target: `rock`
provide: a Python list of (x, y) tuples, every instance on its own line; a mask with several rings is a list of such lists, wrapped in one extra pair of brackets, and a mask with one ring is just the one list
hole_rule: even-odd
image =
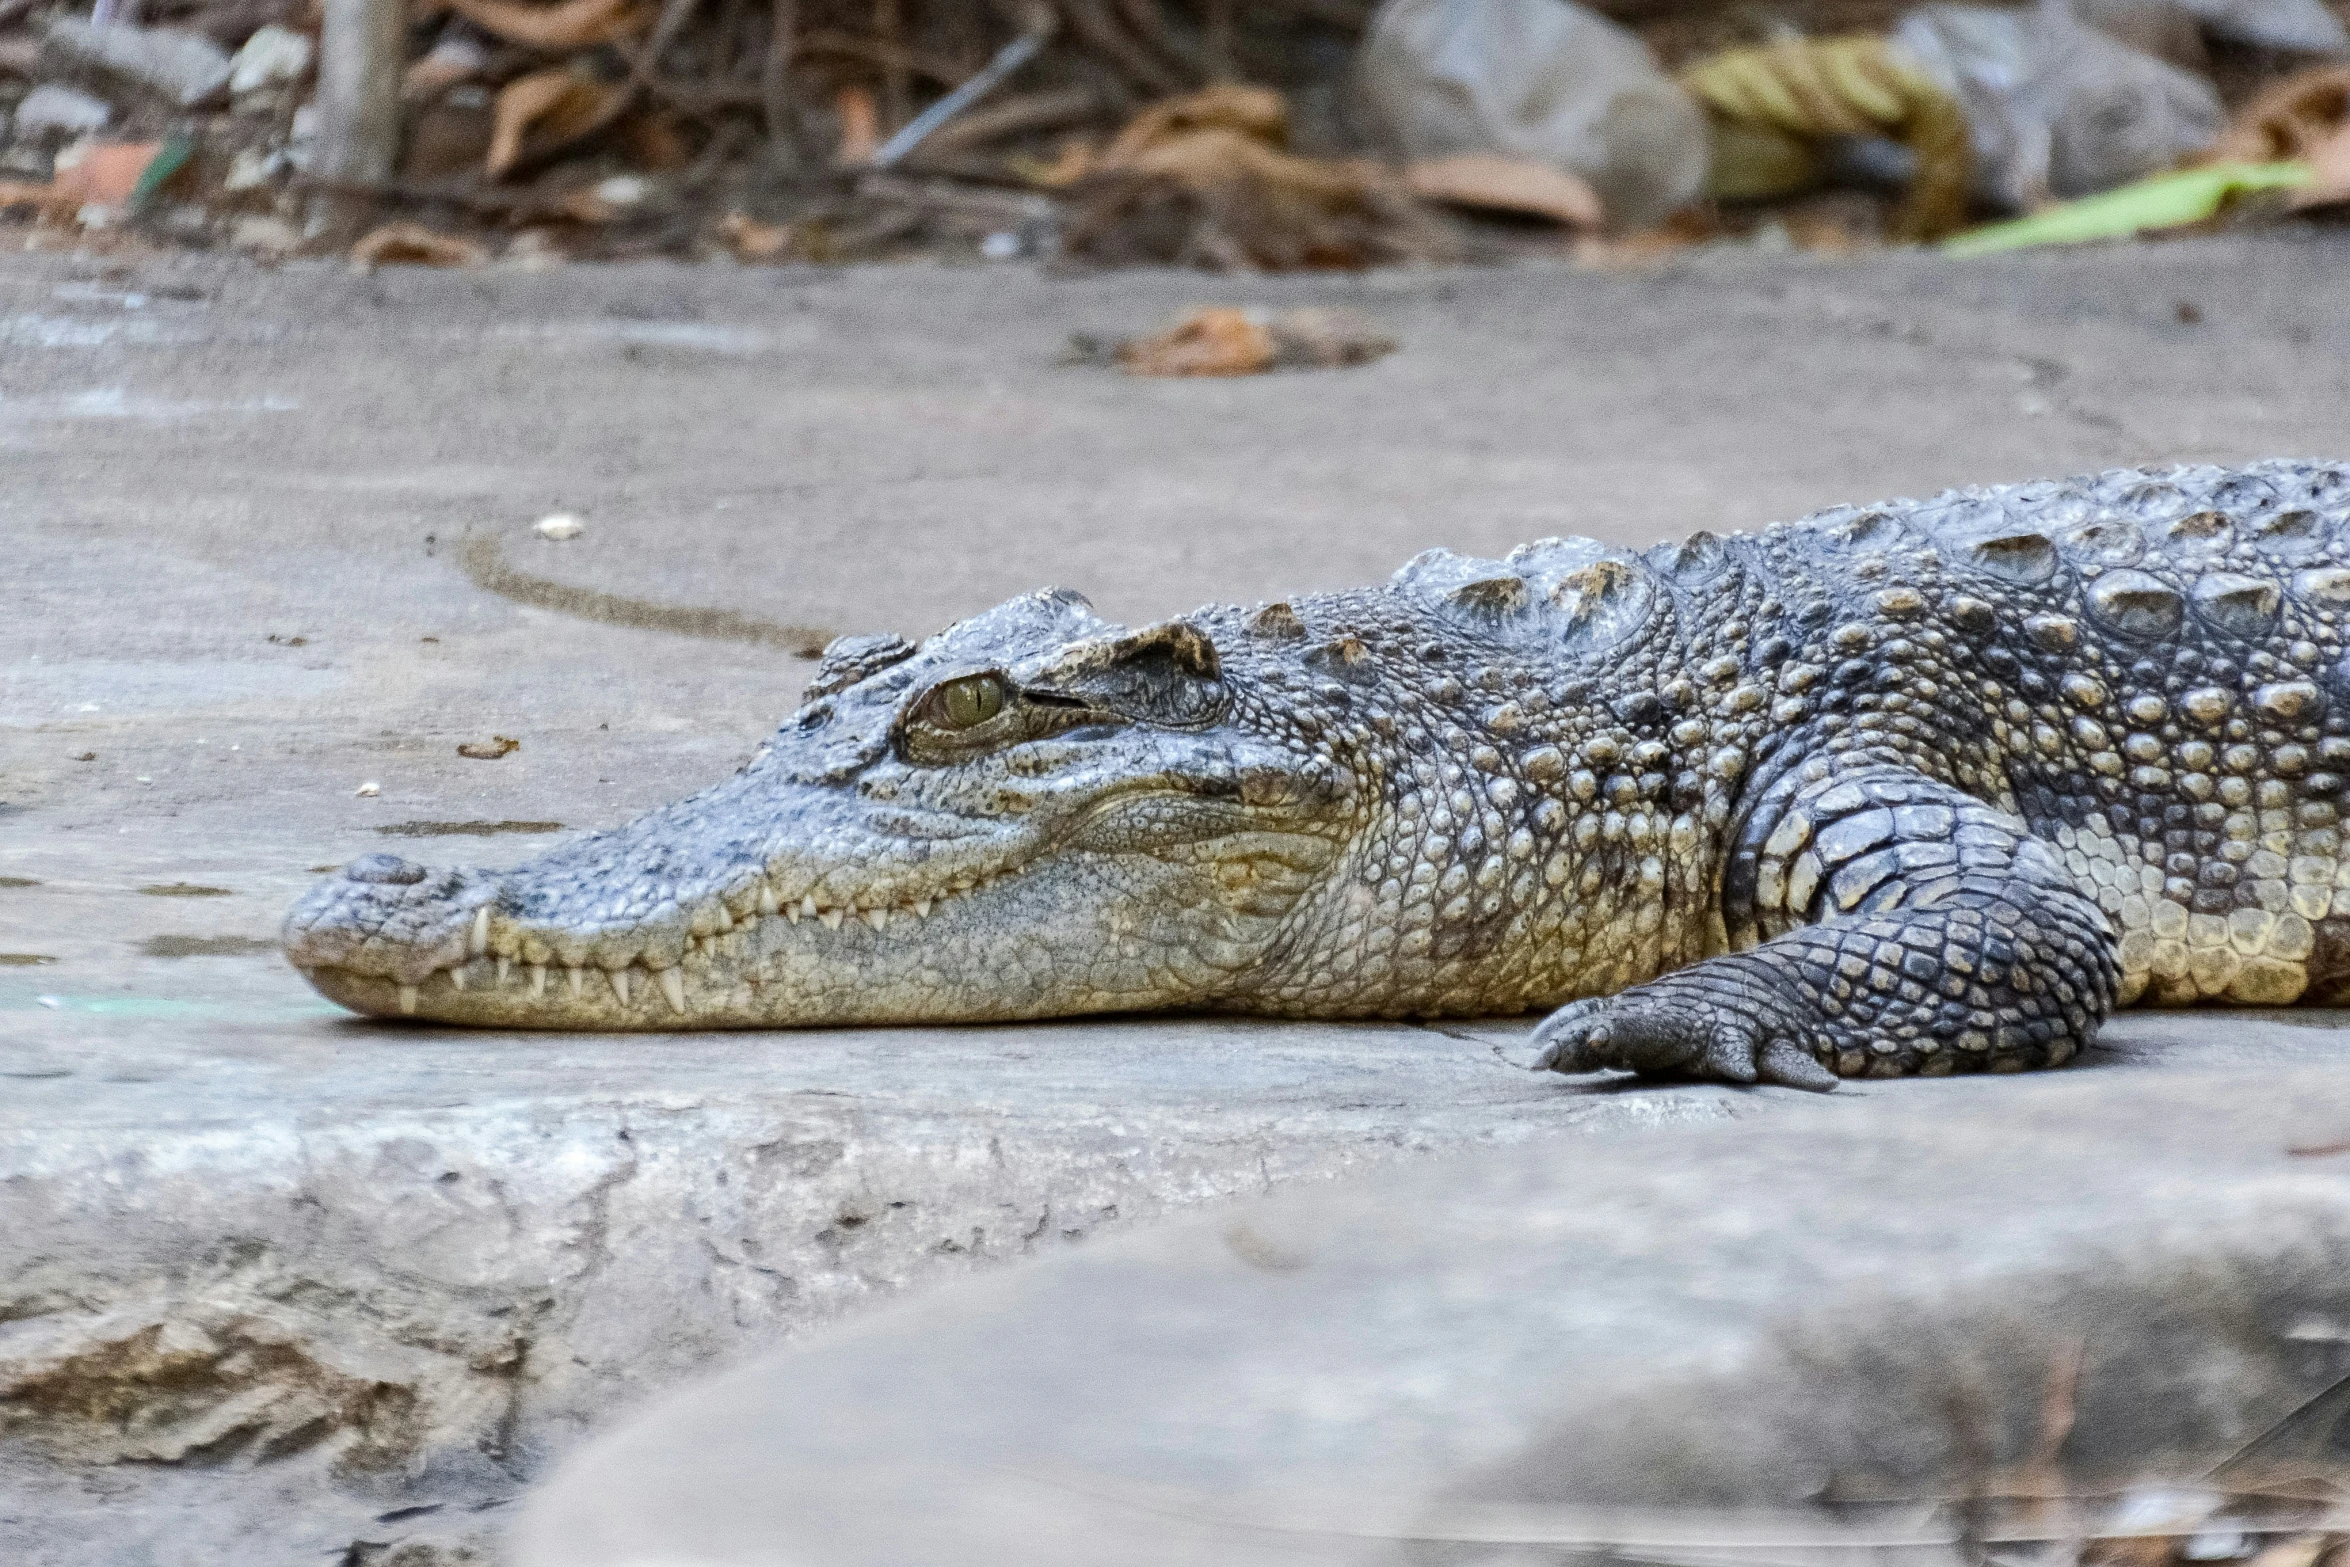
[(92, 69), (138, 84), (182, 108), (193, 108), (216, 97), (230, 80), (231, 59), (217, 44), (200, 34), (173, 29), (114, 24), (99, 27), (80, 17), (61, 16), (50, 19), (44, 38), (44, 55), (62, 64)]
[[(233, 248), (264, 254), (284, 255), (298, 250), (304, 241), (300, 230), (286, 220), (264, 215), (246, 215), (238, 218), (230, 229), (229, 242)], [(364, 795), (376, 793), (376, 786), (369, 784), (362, 786), (359, 792)]]
[[(356, 1542), (492, 1528), (501, 1515), (478, 1517), (615, 1406), (914, 1286), (992, 1269), (1162, 1214), (1437, 1149), (1608, 1125), (1703, 1120), (1792, 1101), (1699, 1087), (1664, 1097), (1587, 1094), (1497, 1060), (1517, 1027), (1478, 1040), (1398, 1025), (1304, 1028), (1215, 1020), (768, 1036), (681, 1036), (660, 1041), (413, 1033), (396, 1040), (304, 1004), (227, 1012), (195, 1027), (89, 1034), (92, 1014), (0, 1012), (0, 1496), (0, 1559), (15, 1567), (64, 1567), (82, 1507), (105, 1494), (112, 1567), (243, 1567), (251, 1561), (332, 1561)], [(298, 977), (253, 957), (254, 982), (292, 998)], [(439, 1506), (392, 1529), (378, 1515)]]
[(266, 184), (286, 165), (282, 152), (258, 148), (244, 148), (236, 154), (223, 178), (222, 189), (230, 194), (257, 188)]
[[(1402, 1167), (1129, 1234), (899, 1305), (662, 1401), (578, 1454), (528, 1505), (510, 1549), (511, 1567), (618, 1567), (659, 1561), (866, 1567), (903, 1562), (1285, 1567), (1561, 1561), (1605, 1554), (1607, 1508), (1702, 1528), (1684, 1509), (1762, 1507), (1824, 1528), (1823, 1483), (1850, 1497), (1948, 1495), (1972, 1473), (2019, 1473), (2041, 1431), (2051, 1378), (2075, 1364), (2062, 1472), (2085, 1492), (2121, 1475), (2199, 1475), (2350, 1372), (2339, 1307), (2350, 1264), (2349, 1093), (2335, 1029), (2302, 1028), (2320, 1058), (2235, 1072), (2093, 1070), (1936, 1084), (1674, 1131), (1528, 1143)], [(1558, 1541), (1548, 1551), (1501, 1552), (1509, 1539)]]
[(15, 134), (21, 138), (49, 136), (79, 136), (100, 130), (112, 120), (112, 107), (101, 99), (58, 83), (45, 83), (34, 88), (18, 104), (14, 119)]
[(284, 154), (288, 164), (298, 172), (308, 173), (316, 147), (320, 113), (315, 101), (298, 106), (291, 120)]
[(256, 30), (233, 58), (228, 86), (232, 94), (240, 96), (261, 89), (299, 80), (309, 68), (313, 57), (313, 45), (308, 36), (271, 23)]

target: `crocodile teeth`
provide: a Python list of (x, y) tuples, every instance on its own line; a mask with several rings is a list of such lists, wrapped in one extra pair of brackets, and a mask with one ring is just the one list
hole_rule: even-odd
[(731, 931), (734, 927), (734, 921), (731, 912), (723, 902), (717, 905), (715, 913), (716, 932), (723, 934)]
[(584, 972), (581, 966), (566, 966), (566, 976), (571, 996), (575, 1000), (582, 999)]
[(470, 936), (470, 951), (472, 956), (478, 957), (487, 954), (489, 940), (491, 913), (487, 904), (477, 909), (472, 925)]
[(877, 906), (863, 911), (866, 920), (873, 930), (880, 932), (886, 929), (889, 916), (888, 909)]
[(913, 910), (917, 917), (927, 918), (932, 911), (933, 903), (932, 899), (926, 897), (916, 901), (912, 906)]
[(658, 971), (661, 987), (671, 1009), (676, 1014), (683, 1015), (686, 1009), (682, 971), (675, 966)]
[(451, 983), (454, 989), (461, 991), (467, 990), (468, 984), (468, 978), (465, 966), (461, 964), (451, 968), (449, 972)]
[(630, 1001), (628, 969), (607, 970), (611, 985), (621, 1005), (626, 1007)]
[(496, 983), (498, 987), (502, 988), (509, 976), (511, 969), (511, 958), (500, 955), (496, 961)]
[(762, 882), (757, 892), (757, 908), (761, 916), (771, 917), (779, 912), (779, 904), (772, 886)]
[(801, 907), (795, 903), (785, 907), (782, 911), (789, 923), (796, 926), (802, 917)]
[(838, 930), (842, 922), (842, 911), (836, 908), (821, 910), (820, 917), (828, 929)]
[(401, 1012), (405, 1015), (414, 1015), (418, 1009), (419, 999), (418, 987), (410, 984), (404, 984), (399, 987), (398, 999)]
[(812, 895), (804, 895), (798, 907), (801, 915), (807, 917), (817, 916), (824, 912), (817, 904)]
[(534, 964), (530, 966), (531, 976), (531, 995), (533, 1000), (539, 1000), (544, 998), (547, 980), (547, 966), (543, 964)]

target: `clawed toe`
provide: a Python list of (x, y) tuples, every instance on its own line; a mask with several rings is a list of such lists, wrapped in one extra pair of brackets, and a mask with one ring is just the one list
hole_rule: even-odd
[(1607, 1053), (1613, 1039), (1601, 1018), (1601, 1003), (1596, 1001), (1575, 1002), (1553, 1014), (1536, 1029), (1535, 1039), (1541, 1048), (1531, 1064), (1531, 1070), (1576, 1074), (1601, 1070), (1612, 1063)]
[(1755, 1058), (1755, 1068), (1761, 1080), (1782, 1086), (1814, 1092), (1834, 1091), (1840, 1081), (1834, 1073), (1790, 1041), (1779, 1039), (1768, 1043)]
[(1825, 1092), (1837, 1086), (1837, 1077), (1794, 1042), (1785, 1038), (1761, 1039), (1758, 1027), (1739, 1019), (1723, 1020), (1655, 1001), (1611, 998), (1574, 1002), (1539, 1025), (1533, 1070), (1577, 1074), (1613, 1068), (1647, 1074), (1690, 1076), (1739, 1085), (1767, 1084)]

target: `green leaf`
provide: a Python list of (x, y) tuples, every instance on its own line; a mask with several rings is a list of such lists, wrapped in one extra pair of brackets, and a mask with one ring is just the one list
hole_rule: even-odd
[(133, 212), (142, 211), (162, 187), (190, 161), (194, 146), (192, 138), (186, 132), (174, 132), (165, 138), (141, 172), (129, 196), (128, 205)]
[(1949, 239), (1939, 247), (1947, 255), (1965, 257), (2035, 246), (2079, 243), (2114, 238), (2210, 220), (2233, 198), (2252, 192), (2295, 188), (2315, 177), (2309, 164), (2297, 162), (2227, 163), (2151, 176), (2118, 188), (2051, 207), (2019, 219), (1973, 229)]

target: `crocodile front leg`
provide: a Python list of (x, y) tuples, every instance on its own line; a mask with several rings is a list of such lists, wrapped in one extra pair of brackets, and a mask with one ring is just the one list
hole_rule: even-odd
[(1573, 1003), (1539, 1026), (1537, 1068), (1580, 1073), (1605, 1068), (1825, 1089), (1842, 1077), (2014, 1070), (2060, 1063), (2079, 1051), (2111, 1010), (2118, 980), (2117, 937), (2102, 911), (2076, 888), (2057, 856), (2017, 819), (1908, 768), (1875, 763), (1796, 788), (1750, 825), (1763, 841), (1750, 870), (1733, 878), (1730, 928), (1769, 936), (1751, 949), (1712, 958), (1610, 996)]

